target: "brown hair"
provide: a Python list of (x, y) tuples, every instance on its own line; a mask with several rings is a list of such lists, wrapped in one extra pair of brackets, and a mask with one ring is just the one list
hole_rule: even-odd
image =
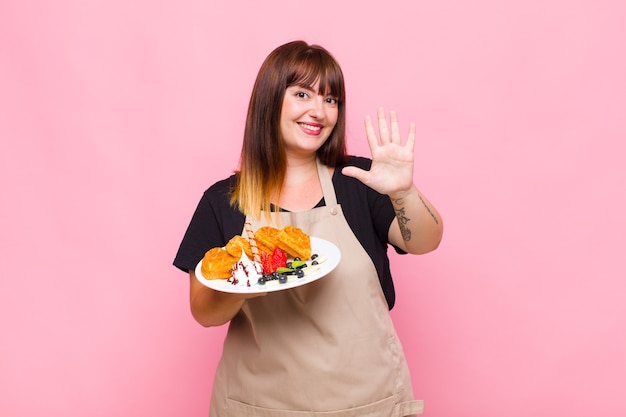
[(311, 88), (319, 79), (319, 94), (334, 96), (338, 101), (338, 117), (337, 122), (330, 136), (317, 152), (317, 156), (324, 165), (335, 167), (346, 160), (345, 130), (345, 90), (343, 74), (337, 62), (328, 51), (318, 45), (309, 45), (302, 41), (294, 41), (278, 47), (267, 56), (258, 73), (250, 99), (244, 133), (237, 184), (231, 196), (231, 203), (236, 206), (245, 214), (259, 218), (262, 211), (270, 212), (272, 197), (277, 199), (282, 186), (286, 171), (286, 158), (280, 134), (280, 119), (285, 91), (289, 86), (296, 85)]

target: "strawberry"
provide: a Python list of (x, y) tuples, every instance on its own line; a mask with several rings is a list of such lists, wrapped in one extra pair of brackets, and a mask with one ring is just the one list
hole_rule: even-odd
[(286, 267), (287, 259), (286, 255), (284, 251), (277, 247), (276, 247), (273, 252), (271, 256), (271, 261), (273, 268), (274, 272), (277, 268), (282, 267)]
[(272, 256), (267, 253), (261, 250), (259, 254), (264, 274), (270, 274), (276, 270), (276, 268), (273, 268), (272, 261)]

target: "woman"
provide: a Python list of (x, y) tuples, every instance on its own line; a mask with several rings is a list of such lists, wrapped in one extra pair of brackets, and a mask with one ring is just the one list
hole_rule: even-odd
[[(298, 41), (279, 46), (267, 57), (258, 74), (249, 105), (239, 172), (209, 188), (202, 196), (173, 264), (190, 274), (190, 300), (193, 317), (205, 327), (230, 323), (215, 381), (211, 403), (211, 416), (289, 416), (293, 415), (356, 416), (402, 416), (422, 413), (422, 402), (414, 400), (406, 361), (388, 312), (395, 302), (386, 249), (391, 243), (397, 251), (418, 254), (435, 250), (442, 237), (442, 223), (438, 212), (413, 184), (413, 151), (416, 127), (412, 123), (405, 145), (401, 141), (396, 113), (391, 112), (389, 127), (383, 108), (378, 111), (378, 137), (369, 116), (364, 123), (372, 155), (372, 160), (345, 155), (345, 93), (343, 75), (334, 58), (321, 47)], [(224, 246), (233, 235), (244, 234), (244, 222), (251, 222), (253, 231), (266, 224), (298, 226), (310, 235), (331, 241), (341, 249), (342, 259), (337, 268), (323, 279), (285, 291), (247, 295), (223, 293), (204, 287), (196, 278), (193, 269), (210, 247)]]

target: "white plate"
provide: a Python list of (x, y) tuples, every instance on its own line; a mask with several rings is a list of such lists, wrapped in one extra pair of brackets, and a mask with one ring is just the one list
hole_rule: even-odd
[(195, 273), (198, 280), (207, 287), (223, 292), (234, 293), (243, 293), (247, 294), (279, 291), (302, 286), (317, 280), (323, 277), (335, 269), (339, 262), (341, 257), (338, 247), (329, 241), (319, 238), (311, 237), (311, 253), (326, 257), (328, 259), (319, 265), (319, 269), (306, 275), (302, 278), (297, 278), (294, 276), (289, 276), (288, 282), (281, 284), (276, 280), (261, 285), (256, 282), (252, 282), (250, 287), (243, 285), (233, 285), (225, 279), (217, 279), (209, 280), (202, 276), (201, 268), (202, 260), (198, 263), (195, 269)]

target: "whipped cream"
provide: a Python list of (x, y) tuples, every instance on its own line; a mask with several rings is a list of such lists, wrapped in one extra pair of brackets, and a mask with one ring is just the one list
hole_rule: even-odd
[(263, 276), (263, 270), (262, 266), (259, 262), (251, 261), (242, 249), (242, 254), (239, 260), (232, 267), (231, 277), (227, 281), (234, 285), (250, 287), (253, 284), (257, 283), (259, 277)]

